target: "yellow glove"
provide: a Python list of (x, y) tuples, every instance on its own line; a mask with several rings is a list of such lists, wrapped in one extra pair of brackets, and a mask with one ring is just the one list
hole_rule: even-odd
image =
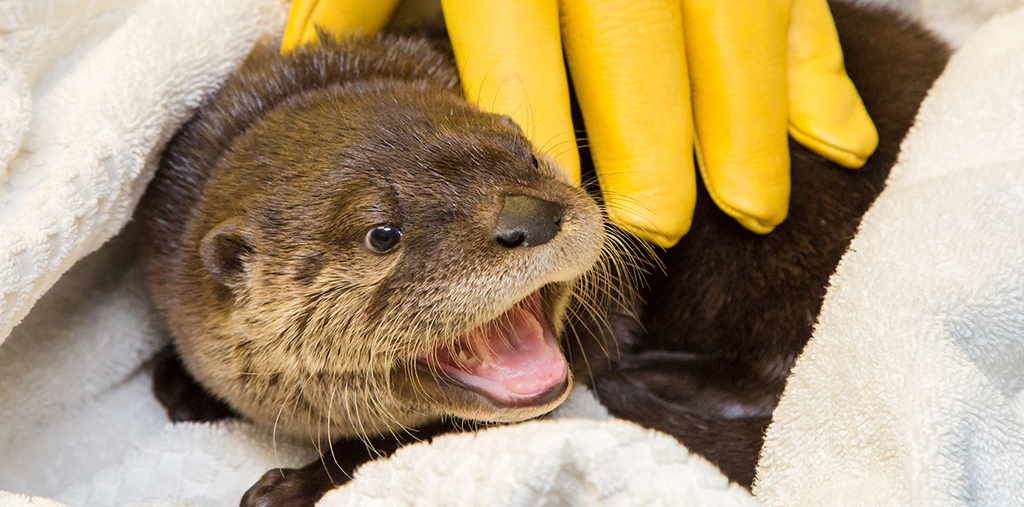
[(317, 28), (336, 33), (351, 33), (359, 31), (365, 34), (374, 34), (386, 26), (400, 0), (293, 0), (282, 43), (281, 52), (286, 53), (303, 44), (319, 42)]
[[(695, 179), (690, 146), (695, 144), (705, 183), (716, 204), (750, 230), (767, 234), (787, 216), (789, 193), (789, 162), (786, 132), (816, 152), (848, 167), (860, 167), (878, 144), (876, 131), (844, 69), (836, 32), (825, 0), (768, 0), (756, 3), (713, 0), (441, 0), (467, 97), (484, 107), (516, 118), (540, 149), (553, 154), (577, 182), (580, 175), (561, 48), (564, 43), (609, 217), (620, 226), (665, 248), (674, 245), (689, 228), (695, 199)], [(291, 16), (335, 30), (352, 28), (352, 24), (334, 25), (301, 13)], [(376, 10), (386, 20), (394, 3)], [(359, 3), (352, 0), (321, 0), (337, 5)]]

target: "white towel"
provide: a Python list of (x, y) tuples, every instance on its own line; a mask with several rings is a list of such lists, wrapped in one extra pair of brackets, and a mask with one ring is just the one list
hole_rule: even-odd
[[(48, 292), (63, 272), (122, 228), (153, 169), (159, 148), (194, 108), (236, 67), (262, 33), (280, 31), (285, 4), (278, 0), (11, 0), (0, 3), (0, 339), (25, 318), (0, 347), (0, 491), (0, 506), (57, 505), (35, 494), (71, 505), (231, 505), (267, 469), (306, 463), (315, 451), (242, 423), (171, 425), (150, 392), (147, 361), (165, 342), (145, 297), (130, 231), (79, 264)], [(1024, 114), (1024, 13), (994, 21), (959, 53), (927, 102), (889, 186), (871, 212), (832, 283), (815, 337), (801, 358), (769, 433), (756, 491), (768, 505), (836, 504), (1007, 505), (1024, 503), (1021, 375), (1024, 297), (1021, 275), (1024, 188), (1020, 144)], [(752, 505), (750, 496), (667, 437), (609, 418), (584, 390), (558, 412), (576, 416), (445, 437), (401, 450), (393, 459), (363, 467), (352, 484), (326, 495), (323, 505), (469, 505), (481, 503), (563, 505)], [(1010, 0), (911, 0), (906, 7), (967, 34), (983, 19), (1016, 3)]]
[(113, 236), (127, 221), (153, 171), (161, 147), (201, 100), (219, 87), (225, 77), (237, 67), (261, 35), (280, 30), (286, 5), (276, 0), (214, 0), (181, 2), (170, 0), (10, 0), (0, 4), (0, 73), (0, 181), (3, 185), (0, 198), (0, 337), (4, 337), (28, 312), (32, 305), (72, 264)]
[(1024, 15), (1023, 11), (988, 22), (955, 56), (926, 99), (885, 190), (863, 220), (861, 228), (833, 278), (813, 338), (795, 368), (768, 433), (755, 492), (767, 505), (874, 505), (991, 506), (1024, 505), (1024, 287)]
[[(237, 421), (218, 424), (171, 424), (151, 393), (148, 361), (166, 340), (148, 303), (130, 229), (78, 264), (54, 285), (70, 266), (122, 229), (153, 170), (161, 147), (192, 111), (241, 61), (262, 34), (280, 34), (286, 3), (276, 0), (29, 0), (0, 2), (0, 288), (0, 491), (0, 506), (53, 505), (47, 497), (73, 507), (123, 505), (176, 506), (236, 505), (243, 492), (268, 469), (304, 465), (317, 455), (311, 446), (275, 439), (268, 431)], [(560, 504), (566, 501), (612, 505), (676, 504), (683, 497), (692, 505), (753, 505), (751, 496), (670, 438), (608, 417), (606, 411), (584, 390), (574, 394), (558, 413), (572, 418), (491, 429), (478, 435), (451, 435), (400, 451), (393, 459), (361, 469), (352, 484), (329, 495), (324, 504), (391, 504), (410, 497), (426, 505), (454, 505), (474, 497), (497, 505)], [(470, 465), (470, 477), (452, 475)]]

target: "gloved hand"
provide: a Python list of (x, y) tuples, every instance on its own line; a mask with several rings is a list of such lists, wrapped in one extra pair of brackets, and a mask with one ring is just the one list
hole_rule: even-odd
[[(610, 219), (630, 232), (664, 247), (673, 246), (689, 228), (695, 199), (695, 175), (690, 145), (695, 147), (704, 182), (717, 205), (747, 228), (758, 233), (769, 233), (787, 215), (790, 185), (787, 134), (814, 151), (848, 168), (861, 167), (877, 145), (877, 133), (844, 69), (837, 34), (825, 0), (767, 0), (753, 3), (725, 0), (441, 0), (466, 95), (483, 108), (512, 116), (541, 150), (553, 154), (577, 182), (580, 178), (562, 45), (571, 70), (594, 161)], [(282, 51), (315, 39), (314, 24), (339, 33), (361, 27), (366, 34), (381, 29), (391, 14), (397, 0), (369, 2), (351, 0), (295, 0)]]
[(303, 44), (319, 42), (317, 29), (339, 34), (353, 33), (360, 29), (365, 34), (374, 34), (386, 26), (400, 0), (293, 0), (285, 29), (281, 50), (282, 54), (286, 53)]

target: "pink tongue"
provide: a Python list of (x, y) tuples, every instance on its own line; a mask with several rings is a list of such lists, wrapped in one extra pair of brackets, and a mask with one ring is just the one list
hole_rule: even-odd
[[(566, 363), (534, 296), (513, 308), (497, 319), (471, 332), (463, 338), (463, 352), (450, 353), (440, 361), (451, 375), (468, 386), (484, 392), (498, 402), (513, 403), (544, 394), (565, 381), (567, 372)], [(540, 320), (527, 306), (534, 308), (544, 321)]]

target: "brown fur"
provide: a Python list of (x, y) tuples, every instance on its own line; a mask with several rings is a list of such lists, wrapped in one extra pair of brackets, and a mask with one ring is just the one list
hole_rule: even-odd
[[(159, 172), (141, 203), (139, 218), (146, 229), (151, 288), (188, 369), (213, 393), (253, 420), (292, 435), (330, 437), (387, 433), (446, 415), (485, 421), (518, 421), (547, 412), (565, 397), (534, 407), (498, 408), (464, 390), (452, 389), (415, 363), (418, 356), (497, 316), (540, 287), (548, 317), (558, 333), (572, 282), (593, 264), (602, 246), (601, 218), (596, 204), (544, 156), (537, 170), (531, 164), (532, 146), (509, 119), (481, 112), (461, 98), (451, 59), (424, 41), (386, 38), (307, 50), (285, 59), (266, 47), (258, 52), (169, 144)], [(565, 205), (561, 234), (537, 248), (507, 248), (494, 243), (495, 223), (505, 195), (529, 195)], [(395, 224), (404, 232), (398, 252), (380, 255), (363, 245), (367, 231), (377, 223)]]
[[(650, 271), (635, 294), (628, 279), (635, 274), (624, 238), (613, 234), (603, 240), (619, 254), (602, 257), (575, 306), (566, 306), (573, 281), (597, 261), (602, 241), (595, 205), (547, 160), (536, 171), (529, 165), (530, 145), (509, 120), (479, 112), (459, 97), (456, 74), (449, 57), (425, 43), (393, 38), (301, 53), (294, 61), (259, 52), (171, 143), (139, 213), (152, 233), (149, 249), (153, 290), (189, 369), (209, 388), (249, 418), (299, 434), (330, 435), (379, 434), (449, 415), (485, 420), (515, 421), (547, 411), (560, 400), (527, 410), (500, 410), (410, 375), (414, 351), (434, 345), (496, 315), (534, 289), (549, 282), (545, 310), (559, 329), (567, 309), (574, 314), (568, 340), (576, 373), (587, 380), (614, 414), (668, 432), (721, 467), (731, 479), (749, 486), (765, 429), (793, 362), (809, 338), (829, 278), (866, 211), (880, 191), (926, 90), (943, 69), (949, 51), (924, 31), (888, 12), (832, 3), (849, 71), (879, 129), (880, 147), (862, 170), (845, 170), (791, 142), (793, 191), (789, 220), (767, 237), (749, 233), (715, 208), (702, 188), (691, 231), (677, 247), (657, 255), (666, 272)], [(570, 205), (571, 224), (551, 244), (535, 249), (496, 250), (480, 239), (493, 231), (500, 195), (524, 193)], [(400, 223), (405, 233), (400, 253), (381, 256), (361, 251), (360, 242), (368, 227), (380, 222)], [(290, 478), (301, 487), (303, 474), (321, 474), (324, 468), (315, 466)]]

